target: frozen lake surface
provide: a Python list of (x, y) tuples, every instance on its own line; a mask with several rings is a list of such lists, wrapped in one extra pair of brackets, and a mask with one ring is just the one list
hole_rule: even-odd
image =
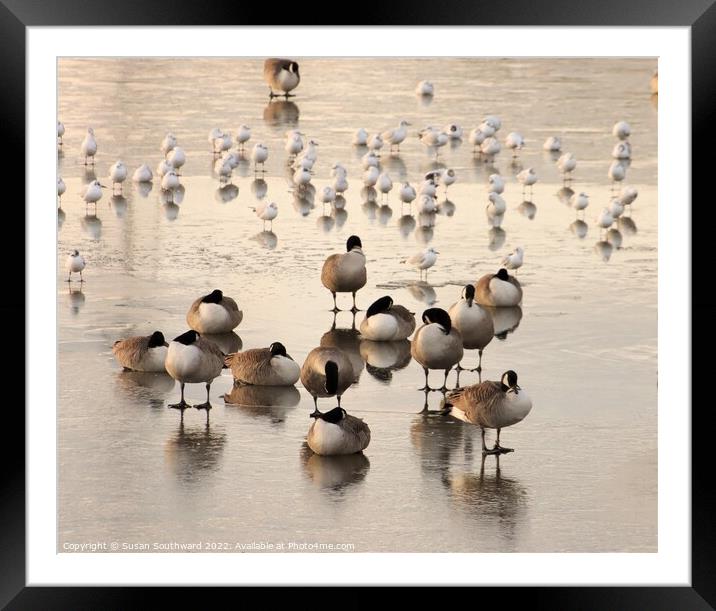
[[(656, 59), (540, 60), (300, 60), (302, 80), (292, 100), (269, 103), (260, 60), (61, 60), (58, 119), (67, 127), (58, 168), (67, 185), (58, 235), (59, 405), (59, 552), (65, 542), (115, 541), (133, 544), (282, 542), (352, 544), (356, 552), (653, 552), (657, 550), (657, 111), (648, 89)], [(368, 285), (357, 294), (361, 310), (386, 293), (419, 315), (429, 304), (446, 309), (459, 298), (462, 285), (497, 271), (501, 258), (519, 244), (525, 248), (525, 263), (517, 274), (525, 290), (521, 309), (501, 313), (501, 334), (484, 349), (482, 379), (495, 380), (512, 368), (535, 405), (525, 421), (502, 431), (502, 442), (516, 452), (481, 463), (480, 429), (443, 417), (419, 415), (425, 403), (422, 368), (399, 350), (380, 350), (359, 338), (350, 312), (339, 312), (333, 329), (332, 299), (319, 280), (325, 256), (343, 250), (350, 234), (360, 235), (367, 258)], [(279, 394), (237, 396), (244, 405), (225, 405), (222, 396), (233, 388), (228, 370), (212, 384), (210, 418), (192, 408), (181, 417), (166, 405), (178, 400), (179, 388), (169, 376), (124, 373), (111, 356), (113, 340), (159, 329), (170, 339), (187, 330), (185, 316), (191, 301), (217, 287), (236, 299), (245, 316), (235, 335), (224, 338), (224, 350), (263, 347), (280, 340), (299, 363), (317, 345), (340, 345), (360, 369), (359, 381), (343, 395), (343, 407), (370, 423), (373, 439), (364, 454), (336, 459), (314, 456), (303, 446), (314, 401), (300, 385)], [(467, 139), (440, 152), (440, 163), (455, 169), (458, 179), (436, 216), (424, 219), (402, 208), (395, 188), (382, 203), (363, 200), (359, 151), (350, 145), (355, 128), (382, 131), (404, 118), (412, 124), (399, 156), (381, 156), (394, 181), (417, 183), (435, 161), (415, 137), (422, 126), (458, 123), (468, 132), (488, 113), (502, 118), (501, 141), (511, 130), (522, 133), (527, 143), (516, 164), (504, 148), (492, 165), (474, 157)], [(87, 126), (93, 126), (100, 146), (94, 171), (108, 185), (108, 167), (120, 157), (132, 171), (144, 161), (156, 169), (163, 135), (172, 130), (189, 158), (180, 173), (185, 190), (180, 204), (164, 203), (157, 183), (144, 195), (128, 179), (120, 198), (106, 194), (88, 215), (78, 192), (88, 177), (78, 151)], [(318, 192), (328, 181), (333, 162), (346, 164), (350, 186), (343, 211), (294, 199), (287, 178), (284, 132), (294, 126), (320, 144), (313, 182)], [(618, 224), (618, 250), (601, 241), (596, 216), (610, 200), (611, 126), (621, 118), (631, 123), (633, 157), (624, 182), (639, 189), (631, 216)], [(206, 135), (214, 125), (233, 132), (244, 122), (271, 151), (261, 182), (247, 160), (234, 171), (232, 186), (220, 187)], [(579, 161), (571, 187), (591, 196), (583, 225), (559, 197), (563, 179), (541, 143), (556, 134)], [(487, 176), (496, 170), (506, 178), (507, 211), (500, 231), (489, 228), (485, 214)], [(429, 245), (441, 252), (425, 283), (400, 261)], [(66, 283), (65, 255), (77, 247), (87, 260), (84, 285)], [(280, 206), (272, 231), (265, 231), (250, 209), (262, 195)], [(531, 165), (540, 177), (527, 204), (514, 174)], [(424, 78), (435, 83), (435, 96), (428, 104), (414, 96), (415, 83)], [(203, 401), (204, 385), (187, 385), (188, 402)], [(428, 394), (429, 409), (438, 409), (441, 394)], [(477, 382), (477, 373), (462, 372), (462, 384)], [(467, 352), (463, 364), (477, 365), (477, 355)], [(339, 295), (339, 306), (350, 308), (350, 296)], [(443, 374), (431, 372), (431, 384), (438, 387)], [(325, 411), (336, 404), (324, 398), (318, 405)]]

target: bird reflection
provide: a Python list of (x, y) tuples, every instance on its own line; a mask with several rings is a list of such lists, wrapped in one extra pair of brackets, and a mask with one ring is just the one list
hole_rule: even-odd
[(249, 159), (245, 156), (243, 152), (239, 152), (238, 160), (238, 164), (234, 170), (235, 174), (241, 177), (245, 177), (249, 176), (251, 168), (251, 164)]
[(588, 226), (586, 222), (582, 220), (578, 219), (570, 224), (569, 228), (571, 232), (581, 239), (587, 235), (588, 230)]
[(433, 240), (434, 236), (434, 228), (432, 225), (428, 225), (424, 226), (422, 225), (417, 227), (415, 231), (415, 238), (418, 243), (425, 244), (429, 244)]
[(513, 158), (510, 164), (510, 168), (511, 170), (513, 175), (515, 176), (524, 169), (524, 167), (520, 159), (518, 158)]
[(612, 254), (614, 248), (608, 241), (600, 240), (595, 244), (594, 249), (598, 255), (604, 262), (608, 262)]
[(229, 332), (218, 334), (202, 334), (202, 338), (214, 342), (224, 354), (230, 354), (241, 350), (243, 345), (242, 341), (239, 335), (232, 331), (233, 332)]
[(424, 107), (429, 107), (432, 103), (433, 99), (433, 95), (424, 94), (418, 96), (417, 95), (420, 106)]
[(345, 223), (348, 217), (348, 212), (343, 208), (334, 208), (332, 212), (332, 215), (335, 221), (336, 228), (341, 228)]
[(100, 240), (102, 229), (102, 221), (94, 214), (87, 213), (81, 220), (81, 225), (83, 230), (88, 237), (93, 240)]
[(433, 172), (439, 170), (447, 169), (447, 165), (443, 162), (432, 159), (429, 161), (425, 161), (420, 164), (420, 171), (424, 174), (429, 172)]
[(407, 289), (415, 299), (428, 305), (434, 304), (437, 300), (437, 296), (433, 286), (422, 280), (411, 283), (406, 286)]
[(266, 123), (272, 126), (294, 126), (298, 123), (299, 117), (299, 108), (294, 102), (286, 100), (275, 100), (268, 103), (263, 112), (263, 118)]
[(255, 178), (251, 183), (251, 191), (255, 196), (257, 200), (261, 200), (266, 196), (268, 188), (268, 183), (262, 178)]
[(500, 227), (491, 227), (488, 233), (488, 248), (492, 251), (496, 251), (502, 248), (506, 240), (506, 231)]
[(377, 211), (377, 215), (378, 221), (381, 225), (385, 226), (392, 217), (393, 212), (390, 206), (386, 204), (381, 205)]
[(411, 443), (418, 455), (423, 473), (429, 476), (437, 474), (442, 475), (449, 469), (451, 455), (464, 446), (464, 428), (461, 422), (453, 418), (434, 414), (425, 410), (416, 416), (410, 428), (410, 437)]
[(84, 185), (86, 185), (92, 182), (97, 179), (94, 166), (85, 166), (83, 172), (82, 177), (82, 181)]
[(309, 215), (314, 206), (312, 200), (307, 196), (303, 194), (298, 191), (294, 191), (293, 197), (292, 204), (294, 208), (300, 215), (304, 217)]
[(305, 473), (312, 482), (321, 489), (327, 492), (342, 492), (349, 486), (361, 483), (365, 478), (370, 468), (370, 461), (362, 452), (353, 454), (332, 456), (322, 456), (314, 453), (304, 444), (301, 450), (301, 460)]
[(613, 246), (614, 249), (618, 249), (621, 248), (623, 237), (619, 230), (615, 228), (610, 228), (607, 232), (606, 237), (606, 241)]
[(456, 210), (456, 205), (451, 201), (447, 199), (438, 204), (437, 213), (448, 217), (452, 217)]
[(570, 205), (570, 198), (575, 194), (574, 190), (567, 186), (564, 186), (557, 191), (556, 196), (560, 202), (566, 205)]
[(519, 325), (522, 317), (522, 310), (520, 306), (502, 307), (483, 306), (491, 316), (493, 320), (494, 329), (496, 338), (500, 340), (505, 340), (508, 333), (513, 333)]
[(128, 207), (128, 202), (127, 198), (120, 194), (116, 194), (111, 196), (110, 202), (110, 206), (114, 211), (118, 218), (122, 218), (124, 217)]
[(331, 329), (322, 335), (320, 342), (320, 347), (334, 347), (343, 351), (348, 357), (351, 363), (355, 375), (354, 379), (354, 383), (358, 382), (364, 367), (364, 362), (360, 352), (360, 345), (361, 339), (359, 331), (355, 327), (355, 313), (352, 313), (352, 328), (336, 328), (336, 313), (334, 313), (333, 323)]
[(374, 203), (377, 201), (377, 192), (375, 188), (366, 186), (361, 189), (360, 194), (361, 198), (365, 204), (369, 202)]
[(345, 209), (346, 205), (346, 200), (344, 196), (339, 194), (336, 196), (332, 206), (334, 210), (341, 210)]
[(187, 484), (193, 484), (205, 481), (204, 476), (208, 473), (218, 471), (227, 437), (223, 431), (212, 428), (208, 420), (204, 423), (191, 426), (185, 426), (182, 410), (182, 418), (177, 432), (165, 442), (164, 450), (165, 466), (172, 471), (181, 482)]
[(543, 151), (542, 155), (544, 160), (547, 161), (552, 162), (556, 162), (562, 154), (561, 151)]
[(81, 289), (82, 288), (74, 289), (70, 285), (68, 296), (68, 301), (71, 311), (73, 315), (77, 315), (85, 303), (85, 296)]
[(146, 182), (139, 182), (135, 183), (136, 190), (139, 195), (144, 198), (148, 197), (148, 196), (151, 191), (153, 187), (153, 183), (150, 181)]
[(267, 249), (272, 250), (276, 248), (278, 239), (276, 234), (272, 231), (266, 231), (264, 230), (254, 235), (251, 239), (259, 243), (263, 247)]
[(375, 201), (371, 200), (367, 200), (363, 202), (361, 207), (363, 211), (366, 216), (370, 221), (374, 221), (376, 219), (379, 206)]
[(412, 233), (416, 226), (416, 221), (414, 217), (409, 214), (401, 216), (398, 220), (398, 228), (402, 236), (406, 238)]
[(62, 226), (66, 218), (66, 214), (64, 210), (60, 207), (58, 207), (57, 212), (58, 228), (59, 230)]
[(178, 216), (180, 208), (177, 204), (171, 202), (167, 202), (162, 205), (162, 207), (165, 213), (165, 217), (170, 221), (174, 221)]
[(230, 392), (223, 396), (226, 405), (235, 405), (241, 408), (240, 413), (257, 418), (268, 418), (272, 424), (280, 424), (284, 422), (290, 410), (300, 403), (301, 396), (299, 390), (294, 386), (263, 386), (239, 384), (234, 384)]
[(335, 224), (335, 219), (330, 215), (322, 215), (317, 218), (316, 226), (320, 229), (325, 232), (330, 232), (334, 228)]
[(399, 155), (400, 154), (394, 154), (392, 155), (384, 156), (383, 163), (385, 170), (390, 173), (393, 177), (397, 176), (398, 180), (403, 181), (407, 176), (407, 169), (406, 165)]
[(383, 342), (361, 339), (359, 347), (360, 354), (366, 365), (366, 369), (372, 377), (382, 382), (388, 383), (392, 380), (393, 372), (403, 369), (409, 364), (412, 358), (410, 351), (410, 341), (406, 340)]
[(215, 200), (220, 203), (226, 203), (236, 198), (239, 194), (239, 187), (233, 184), (229, 183), (224, 185), (217, 188), (214, 195)]
[(617, 220), (617, 226), (619, 231), (625, 235), (634, 235), (637, 231), (637, 227), (632, 217), (625, 216), (621, 215)]
[(532, 202), (525, 200), (519, 205), (517, 209), (522, 215), (526, 217), (530, 220), (534, 220), (537, 210), (536, 205)]
[(454, 473), (445, 471), (441, 481), (449, 493), (449, 500), (477, 520), (493, 524), (502, 541), (515, 541), (517, 537), (517, 528), (524, 523), (529, 504), (528, 490), (515, 479), (502, 476), (498, 456), (496, 460), (496, 469), (485, 472), (485, 457), (483, 454), (479, 473), (470, 472)]
[(136, 371), (119, 371), (115, 377), (116, 386), (128, 399), (134, 403), (141, 401), (145, 401), (153, 408), (163, 408), (165, 396), (173, 390), (175, 386), (175, 381), (172, 377), (165, 373), (140, 372)]

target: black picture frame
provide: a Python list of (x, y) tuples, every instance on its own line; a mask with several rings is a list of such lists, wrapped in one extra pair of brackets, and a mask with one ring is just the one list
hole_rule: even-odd
[[(500, 3), (472, 3), (444, 0), (437, 6), (400, 0), (370, 13), (363, 8), (355, 14), (367, 25), (596, 26), (680, 26), (691, 27), (692, 123), (693, 144), (713, 143), (716, 90), (716, 3), (712, 0), (603, 0), (586, 4), (577, 0), (516, 0)], [(280, 10), (257, 3), (168, 3), (155, 0), (123, 0), (119, 2), (71, 0), (0, 0), (0, 52), (3, 80), (2, 106), (4, 150), (12, 152), (4, 171), (21, 187), (19, 196), (25, 199), (23, 175), (27, 178), (23, 155), (25, 132), (25, 39), (28, 26), (175, 25), (303, 25), (307, 18), (313, 24), (334, 16), (317, 5)], [(521, 601), (539, 609), (598, 609), (701, 610), (716, 608), (716, 488), (710, 462), (710, 404), (692, 409), (692, 587), (557, 587), (481, 588), (474, 604), (506, 606)], [(60, 609), (124, 609), (164, 605), (205, 607), (209, 598), (205, 588), (111, 587), (25, 587), (25, 412), (12, 405), (12, 397), (7, 397), (2, 421), (3, 429), (0, 513), (0, 605), (9, 610)], [(708, 291), (698, 291), (692, 296), (693, 325), (709, 346), (716, 306)], [(711, 160), (709, 155), (699, 155), (692, 149), (693, 198), (703, 193)], [(708, 199), (693, 226), (692, 244), (708, 244), (707, 232), (715, 205)], [(25, 227), (25, 211), (14, 202), (5, 201), (5, 227)], [(0, 307), (11, 320), (25, 320), (24, 292), (13, 286), (16, 303)], [(270, 593), (272, 605), (300, 601), (305, 594), (291, 587)], [(692, 379), (709, 382), (710, 359), (699, 360), (694, 354)], [(444, 594), (431, 589), (418, 592), (423, 604), (445, 604)], [(19, 324), (2, 329), (4, 338), (17, 344), (25, 338)], [(372, 588), (363, 588), (350, 597), (349, 607), (365, 606)], [(703, 278), (710, 257), (693, 257), (693, 278)], [(685, 388), (683, 404), (670, 406), (680, 417), (691, 408), (691, 393)], [(249, 592), (232, 592), (233, 588), (222, 588), (222, 593), (241, 603)], [(689, 208), (688, 192), (678, 205)], [(26, 207), (47, 204), (25, 201)], [(687, 324), (683, 331), (692, 334)]]

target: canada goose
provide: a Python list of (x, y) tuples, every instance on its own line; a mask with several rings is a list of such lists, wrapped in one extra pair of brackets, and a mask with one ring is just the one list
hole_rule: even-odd
[(481, 277), (476, 284), (476, 300), (478, 304), (485, 306), (493, 306), (502, 307), (519, 305), (522, 299), (522, 289), (518, 280), (509, 274), (505, 268), (501, 268), (497, 274), (487, 274)]
[(292, 386), (297, 382), (300, 376), (300, 367), (286, 352), (285, 346), (279, 342), (274, 342), (267, 348), (252, 349), (227, 355), (225, 365), (231, 369), (235, 383), (265, 386)]
[(339, 405), (342, 394), (354, 382), (354, 371), (349, 358), (344, 352), (339, 349), (330, 347), (316, 347), (308, 354), (301, 369), (300, 378), (303, 385), (314, 398), (315, 413), (318, 412), (317, 403), (317, 398), (337, 396)]
[(334, 313), (339, 311), (336, 301), (336, 293), (352, 292), (353, 300), (352, 312), (358, 311), (355, 302), (355, 293), (367, 283), (367, 274), (365, 265), (366, 259), (363, 253), (361, 239), (357, 236), (353, 235), (348, 238), (346, 245), (346, 253), (338, 253), (330, 255), (324, 262), (321, 275), (322, 284), (331, 291), (334, 302)]
[(81, 154), (84, 158), (84, 166), (88, 165), (88, 158), (91, 162), (91, 165), (94, 165), (94, 157), (97, 151), (98, 146), (95, 137), (93, 128), (89, 127), (85, 136), (81, 144)]
[(360, 332), (363, 338), (376, 341), (394, 341), (407, 339), (413, 332), (416, 326), (414, 315), (403, 306), (394, 304), (391, 296), (385, 296), (375, 301), (368, 309), (365, 317), (360, 326)]
[(163, 335), (159, 330), (148, 336), (137, 336), (115, 341), (112, 350), (115, 357), (119, 364), (123, 366), (124, 370), (148, 372), (165, 372), (165, 363), (168, 345)]
[[(450, 392), (446, 395), (442, 406), (445, 411), (449, 410), (450, 415), (466, 422), (480, 426), (482, 435), (482, 454), (499, 454), (512, 452), (513, 449), (500, 446), (499, 442), (501, 429), (518, 423), (528, 415), (532, 407), (532, 403), (530, 399), (517, 383), (517, 374), (510, 369), (503, 374), (500, 382), (487, 381)], [(485, 428), (497, 429), (497, 437), (494, 447), (488, 450), (485, 444)]]
[(314, 453), (325, 456), (352, 454), (363, 451), (370, 443), (370, 430), (367, 424), (361, 419), (347, 414), (346, 410), (339, 406), (325, 413), (315, 412), (310, 415), (314, 420), (309, 429), (307, 437), (307, 444)]
[(67, 261), (68, 277), (67, 282), (70, 282), (72, 273), (80, 273), (80, 282), (83, 282), (82, 272), (86, 264), (84, 258), (80, 255), (79, 251), (75, 249), (68, 256)]
[(167, 373), (180, 382), (181, 388), (181, 397), (179, 403), (169, 405), (169, 407), (183, 410), (190, 406), (184, 399), (184, 387), (186, 383), (206, 383), (207, 401), (194, 407), (209, 410), (211, 406), (209, 399), (210, 386), (214, 378), (220, 376), (225, 356), (216, 344), (203, 338), (194, 330), (190, 330), (177, 337), (169, 344), (165, 364)]
[(278, 97), (283, 94), (278, 94), (274, 93), (274, 89), (282, 91), (285, 98), (294, 97), (290, 92), (297, 87), (300, 82), (299, 64), (291, 59), (270, 58), (265, 60), (264, 65), (264, 79), (270, 87), (270, 98)]
[(190, 328), (202, 334), (214, 334), (230, 332), (239, 325), (243, 317), (243, 312), (239, 309), (235, 300), (224, 296), (221, 290), (216, 289), (209, 294), (201, 297), (193, 302), (187, 314), (186, 319)]
[(438, 308), (431, 308), (424, 311), (422, 315), (423, 324), (415, 333), (411, 346), (411, 353), (414, 359), (423, 367), (425, 374), (425, 386), (419, 390), (429, 390), (428, 381), (429, 369), (443, 369), (445, 373), (443, 386), (438, 390), (446, 390), (447, 377), (452, 367), (461, 361), (464, 352), (462, 338), (458, 330), (452, 327), (451, 318), (445, 310)]
[[(479, 349), (479, 362), (476, 371), (481, 371), (481, 361), (483, 349), (494, 337), (494, 327), (492, 319), (489, 313), (474, 301), (475, 295), (475, 285), (468, 284), (462, 289), (461, 300), (452, 305), (448, 311), (453, 326), (460, 334), (464, 349)], [(458, 363), (458, 372), (462, 369)]]

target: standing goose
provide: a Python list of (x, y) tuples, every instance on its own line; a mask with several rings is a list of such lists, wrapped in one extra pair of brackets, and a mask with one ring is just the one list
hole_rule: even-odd
[(422, 319), (424, 323), (415, 333), (411, 346), (411, 356), (423, 367), (425, 374), (425, 386), (420, 390), (429, 390), (428, 377), (429, 369), (441, 369), (445, 371), (444, 383), (440, 390), (446, 390), (447, 377), (452, 367), (460, 362), (464, 354), (462, 338), (458, 330), (453, 328), (450, 316), (445, 310), (438, 308), (429, 308), (423, 312)]
[(403, 306), (394, 304), (391, 296), (385, 296), (375, 301), (368, 309), (365, 317), (360, 326), (360, 334), (364, 339), (376, 341), (398, 341), (407, 339), (413, 332), (416, 326), (414, 315)]
[(346, 410), (339, 406), (325, 413), (315, 412), (310, 416), (315, 419), (308, 430), (307, 443), (310, 449), (316, 454), (326, 456), (353, 454), (363, 451), (370, 443), (370, 430), (367, 424), (361, 419), (347, 414)]
[(115, 341), (112, 348), (113, 353), (118, 363), (127, 371), (156, 372), (166, 372), (165, 363), (168, 345), (163, 335), (159, 330), (148, 336), (137, 336)]
[(367, 283), (367, 274), (365, 265), (366, 259), (363, 253), (361, 239), (357, 236), (353, 235), (348, 238), (346, 245), (346, 253), (337, 253), (329, 256), (324, 262), (321, 275), (322, 284), (331, 291), (334, 302), (334, 312), (339, 311), (336, 302), (336, 293), (352, 292), (353, 300), (352, 312), (358, 311), (355, 302), (355, 293)]
[[(517, 375), (514, 371), (510, 370), (503, 374), (500, 382), (492, 381), (487, 381), (450, 392), (443, 401), (443, 408), (456, 418), (475, 425), (480, 426), (482, 434), (482, 454), (500, 454), (512, 452), (511, 448), (501, 447), (499, 443), (501, 429), (521, 421), (531, 412), (532, 404), (530, 399), (517, 383)], [(488, 450), (485, 444), (485, 428), (497, 429), (497, 437), (494, 447)]]
[[(291, 59), (270, 58), (265, 60), (264, 65), (264, 79), (270, 87), (270, 98), (278, 97), (282, 95), (287, 99), (295, 96), (289, 92), (297, 87), (300, 82), (299, 64)], [(282, 91), (283, 94), (278, 94), (274, 93), (274, 89)]]
[(167, 352), (165, 364), (167, 373), (180, 382), (181, 390), (181, 397), (179, 403), (169, 405), (169, 407), (183, 410), (191, 406), (184, 400), (184, 388), (186, 383), (205, 383), (207, 392), (207, 402), (194, 406), (198, 409), (207, 409), (207, 415), (211, 405), (209, 399), (210, 386), (214, 378), (220, 376), (225, 356), (214, 342), (204, 339), (193, 329), (175, 338), (169, 345)]
[[(463, 288), (461, 299), (450, 307), (448, 311), (452, 324), (462, 336), (463, 349), (478, 349), (479, 361), (476, 371), (481, 371), (481, 361), (483, 349), (488, 345), (494, 336), (494, 326), (492, 318), (489, 313), (474, 301), (475, 295), (475, 285), (469, 284)], [(458, 363), (458, 372), (462, 369)]]
[(284, 345), (279, 342), (274, 342), (267, 348), (252, 349), (227, 355), (225, 365), (230, 368), (236, 384), (243, 384), (265, 386), (293, 386), (298, 380), (300, 376), (300, 367), (287, 353)]
[(235, 300), (224, 296), (221, 290), (216, 289), (209, 294), (201, 297), (193, 302), (187, 314), (186, 319), (190, 328), (201, 334), (216, 334), (229, 332), (239, 325), (243, 317), (243, 312), (239, 309)]
[(476, 288), (476, 300), (478, 304), (485, 306), (506, 307), (519, 305), (522, 299), (522, 289), (518, 280), (513, 276), (509, 275), (505, 268), (501, 268), (497, 274), (487, 274), (481, 277), (475, 286)]
[(350, 359), (342, 350), (332, 347), (316, 347), (308, 354), (302, 366), (300, 374), (301, 383), (313, 397), (315, 410), (314, 414), (318, 413), (317, 402), (317, 397), (328, 397), (337, 396), (339, 407), (342, 394), (349, 388), (355, 379), (354, 372)]

